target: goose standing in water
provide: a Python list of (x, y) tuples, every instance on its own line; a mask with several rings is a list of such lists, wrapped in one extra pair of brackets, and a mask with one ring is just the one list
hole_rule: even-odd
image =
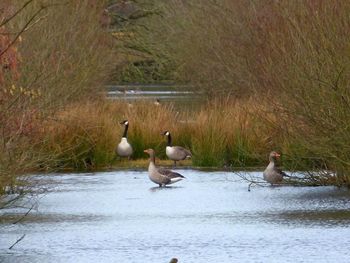
[(172, 146), (172, 140), (171, 135), (169, 131), (165, 131), (162, 135), (167, 136), (167, 143), (166, 150), (166, 154), (168, 158), (174, 161), (174, 166), (176, 166), (176, 162), (178, 161), (187, 159), (192, 157), (192, 153), (188, 150), (180, 146)]
[(263, 177), (265, 181), (269, 182), (271, 185), (276, 184), (280, 184), (282, 181), (284, 176), (286, 176), (286, 174), (284, 172), (277, 168), (276, 164), (275, 163), (278, 157), (279, 159), (280, 155), (280, 154), (274, 151), (272, 151), (269, 156), (269, 160), (270, 162), (269, 164), (263, 173)]
[(164, 168), (157, 168), (155, 164), (155, 151), (152, 149), (148, 149), (143, 151), (148, 154), (149, 154), (150, 158), (150, 161), (148, 169), (149, 177), (152, 182), (159, 185), (159, 187), (165, 186), (169, 184), (175, 183), (185, 178), (185, 177), (180, 174)]
[(129, 160), (133, 152), (133, 149), (127, 139), (127, 135), (129, 124), (128, 120), (123, 120), (125, 121), (120, 122), (120, 124), (124, 125), (124, 131), (121, 140), (116, 149), (116, 153), (121, 157), (128, 157)]

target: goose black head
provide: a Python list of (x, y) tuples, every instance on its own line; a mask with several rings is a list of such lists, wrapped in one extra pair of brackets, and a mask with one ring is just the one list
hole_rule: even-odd
[(161, 133), (163, 136), (170, 136), (170, 132), (168, 131), (163, 131), (165, 132)]
[(128, 120), (125, 120), (123, 121), (119, 123), (126, 126), (130, 124), (129, 123)]

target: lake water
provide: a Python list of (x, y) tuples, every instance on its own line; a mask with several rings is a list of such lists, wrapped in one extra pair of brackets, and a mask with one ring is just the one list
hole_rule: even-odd
[(106, 86), (106, 95), (107, 99), (127, 102), (131, 104), (139, 100), (155, 102), (155, 104), (158, 99), (158, 103), (163, 104), (167, 104), (171, 103), (178, 108), (196, 109), (205, 101), (205, 97), (199, 92), (195, 92), (188, 86), (184, 86), (172, 84), (126, 84), (124, 85), (110, 85)]
[[(45, 176), (49, 191), (41, 197), (37, 208), (18, 224), (12, 224), (10, 219), (17, 210), (2, 211), (4, 220), (0, 226), (0, 262), (136, 262), (146, 262), (165, 263), (175, 256), (181, 262), (350, 262), (350, 194), (347, 190), (330, 187), (253, 187), (249, 193), (246, 182), (240, 181), (236, 174), (225, 172), (205, 172), (193, 170), (177, 170), (187, 178), (169, 188), (159, 188), (150, 182), (145, 171), (120, 171), (89, 174), (61, 174)], [(24, 233), (26, 237), (11, 250), (7, 249)]]

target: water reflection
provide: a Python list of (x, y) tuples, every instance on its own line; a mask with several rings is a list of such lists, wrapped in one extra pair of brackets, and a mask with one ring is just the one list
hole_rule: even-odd
[[(71, 215), (65, 214), (43, 214), (36, 212), (29, 214), (21, 220), (21, 224), (29, 224), (33, 223), (37, 224), (52, 223), (57, 223), (61, 222), (68, 223), (86, 222), (101, 221), (106, 220), (109, 218), (106, 216), (90, 214), (84, 215), (69, 214)], [(6, 214), (1, 216), (0, 224), (12, 224), (18, 220), (19, 215), (17, 212), (12, 214)]]
[(180, 188), (183, 188), (180, 186), (165, 186), (161, 187), (157, 186), (155, 186), (148, 189), (152, 192), (162, 191), (173, 190)]
[(277, 214), (273, 215), (272, 213), (270, 216), (271, 218), (277, 220), (281, 223), (294, 224), (302, 225), (319, 226), (343, 226), (345, 227), (349, 225), (350, 221), (350, 211), (348, 210), (311, 211), (306, 211), (301, 210), (297, 211), (290, 211)]
[(163, 104), (166, 105), (170, 103), (176, 107), (174, 108), (183, 109), (183, 108), (190, 109), (198, 109), (203, 102), (205, 101), (205, 97), (199, 92), (193, 92), (190, 87), (177, 85), (157, 84), (134, 84), (132, 85), (110, 85), (106, 87), (106, 97), (111, 100), (123, 101), (127, 103), (129, 107), (133, 107), (133, 103), (137, 101), (143, 101), (145, 100), (153, 102), (154, 104), (158, 106)]

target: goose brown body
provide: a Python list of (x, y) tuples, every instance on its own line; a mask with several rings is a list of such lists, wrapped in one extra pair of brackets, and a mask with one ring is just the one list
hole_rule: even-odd
[(274, 151), (272, 151), (269, 156), (269, 164), (265, 170), (264, 169), (263, 176), (264, 180), (270, 183), (271, 184), (279, 184), (283, 181), (283, 177), (287, 175), (277, 167), (275, 163), (277, 158), (281, 155)]
[(149, 154), (150, 158), (150, 161), (148, 169), (149, 176), (150, 180), (161, 187), (170, 184), (175, 183), (185, 178), (185, 177), (180, 174), (164, 168), (157, 168), (155, 164), (155, 151), (152, 149), (148, 149), (143, 151), (148, 154)]

